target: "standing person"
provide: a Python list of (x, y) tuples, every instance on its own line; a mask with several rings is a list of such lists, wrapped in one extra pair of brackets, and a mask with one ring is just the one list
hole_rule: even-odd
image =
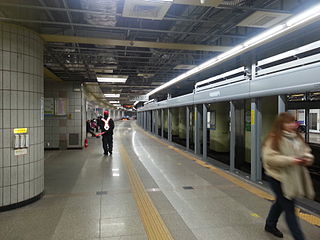
[(91, 134), (93, 136), (91, 137), (96, 137), (96, 135), (91, 127), (90, 120), (87, 120), (86, 125), (86, 132)]
[(96, 132), (99, 132), (99, 129), (98, 118), (96, 119), (94, 119)]
[(305, 166), (310, 166), (313, 162), (313, 156), (309, 147), (304, 141), (302, 137), (298, 132), (298, 125), (292, 115), (288, 113), (281, 113), (276, 119), (271, 130), (264, 143), (262, 151), (263, 163), (271, 188), (275, 195), (276, 200), (272, 205), (266, 220), (265, 231), (269, 232), (278, 237), (283, 238), (282, 232), (277, 229), (277, 223), (280, 216), (283, 211), (285, 212), (285, 219), (292, 235), (295, 240), (305, 240), (304, 236), (299, 225), (298, 220), (295, 214), (295, 198), (300, 197), (307, 197), (311, 199), (314, 197), (314, 191), (309, 173)]
[(95, 128), (96, 130), (97, 125), (94, 118), (93, 120), (92, 118), (91, 123), (91, 127), (93, 130), (93, 132)]
[(101, 117), (100, 126), (103, 138), (102, 136), (102, 138), (104, 153), (104, 155), (108, 155), (108, 152), (111, 156), (112, 155), (113, 143), (113, 137), (114, 121), (109, 117), (109, 113), (108, 111), (104, 111), (104, 116), (102, 119)]

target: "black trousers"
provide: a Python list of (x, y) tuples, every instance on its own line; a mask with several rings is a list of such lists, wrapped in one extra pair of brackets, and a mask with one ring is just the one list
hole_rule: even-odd
[(104, 153), (106, 154), (109, 153), (107, 152), (112, 153), (113, 145), (113, 134), (105, 134), (101, 135), (103, 136), (102, 138)]
[(303, 240), (305, 239), (300, 227), (299, 223), (295, 214), (295, 204), (294, 200), (291, 200), (284, 197), (283, 194), (281, 187), (281, 183), (275, 179), (271, 177), (268, 177), (268, 180), (271, 187), (276, 196), (276, 200), (271, 207), (265, 224), (271, 227), (276, 227), (278, 220), (280, 216), (283, 211), (285, 212), (285, 216), (286, 222), (294, 239), (297, 240)]

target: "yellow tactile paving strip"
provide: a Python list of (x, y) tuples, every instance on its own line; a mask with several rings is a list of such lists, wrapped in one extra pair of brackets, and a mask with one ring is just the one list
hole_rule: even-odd
[[(274, 197), (270, 194), (264, 191), (233, 176), (224, 171), (209, 164), (195, 157), (190, 154), (175, 147), (159, 139), (159, 138), (144, 131), (140, 128), (138, 128), (141, 132), (165, 146), (172, 150), (189, 159), (196, 162), (198, 164), (209, 169), (217, 174), (233, 183), (242, 188), (248, 191), (261, 198), (268, 200), (274, 200)], [(317, 216), (307, 213), (302, 212), (301, 208), (296, 208), (296, 213), (298, 217), (313, 225), (320, 227), (320, 218)]]
[(173, 240), (172, 236), (160, 215), (149, 196), (145, 189), (143, 184), (129, 156), (123, 145), (121, 145), (120, 150), (121, 159), (124, 163), (126, 167), (127, 171), (129, 177), (132, 190), (138, 209), (140, 217), (144, 226), (147, 236), (149, 240)]

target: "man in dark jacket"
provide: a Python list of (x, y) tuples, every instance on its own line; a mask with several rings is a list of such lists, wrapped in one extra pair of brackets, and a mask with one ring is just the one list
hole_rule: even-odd
[(109, 113), (108, 111), (104, 111), (104, 116), (105, 117), (101, 118), (100, 124), (100, 128), (102, 133), (102, 138), (104, 153), (104, 155), (108, 155), (108, 152), (111, 156), (112, 155), (113, 143), (113, 137), (114, 121), (109, 117)]

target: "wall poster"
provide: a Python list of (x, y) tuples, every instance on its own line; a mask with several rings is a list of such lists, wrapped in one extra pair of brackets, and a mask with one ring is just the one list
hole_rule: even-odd
[(60, 116), (65, 116), (67, 113), (67, 99), (65, 98), (56, 98), (55, 101), (55, 115)]
[(44, 115), (46, 116), (50, 116), (54, 115), (55, 107), (54, 102), (54, 98), (44, 98)]

